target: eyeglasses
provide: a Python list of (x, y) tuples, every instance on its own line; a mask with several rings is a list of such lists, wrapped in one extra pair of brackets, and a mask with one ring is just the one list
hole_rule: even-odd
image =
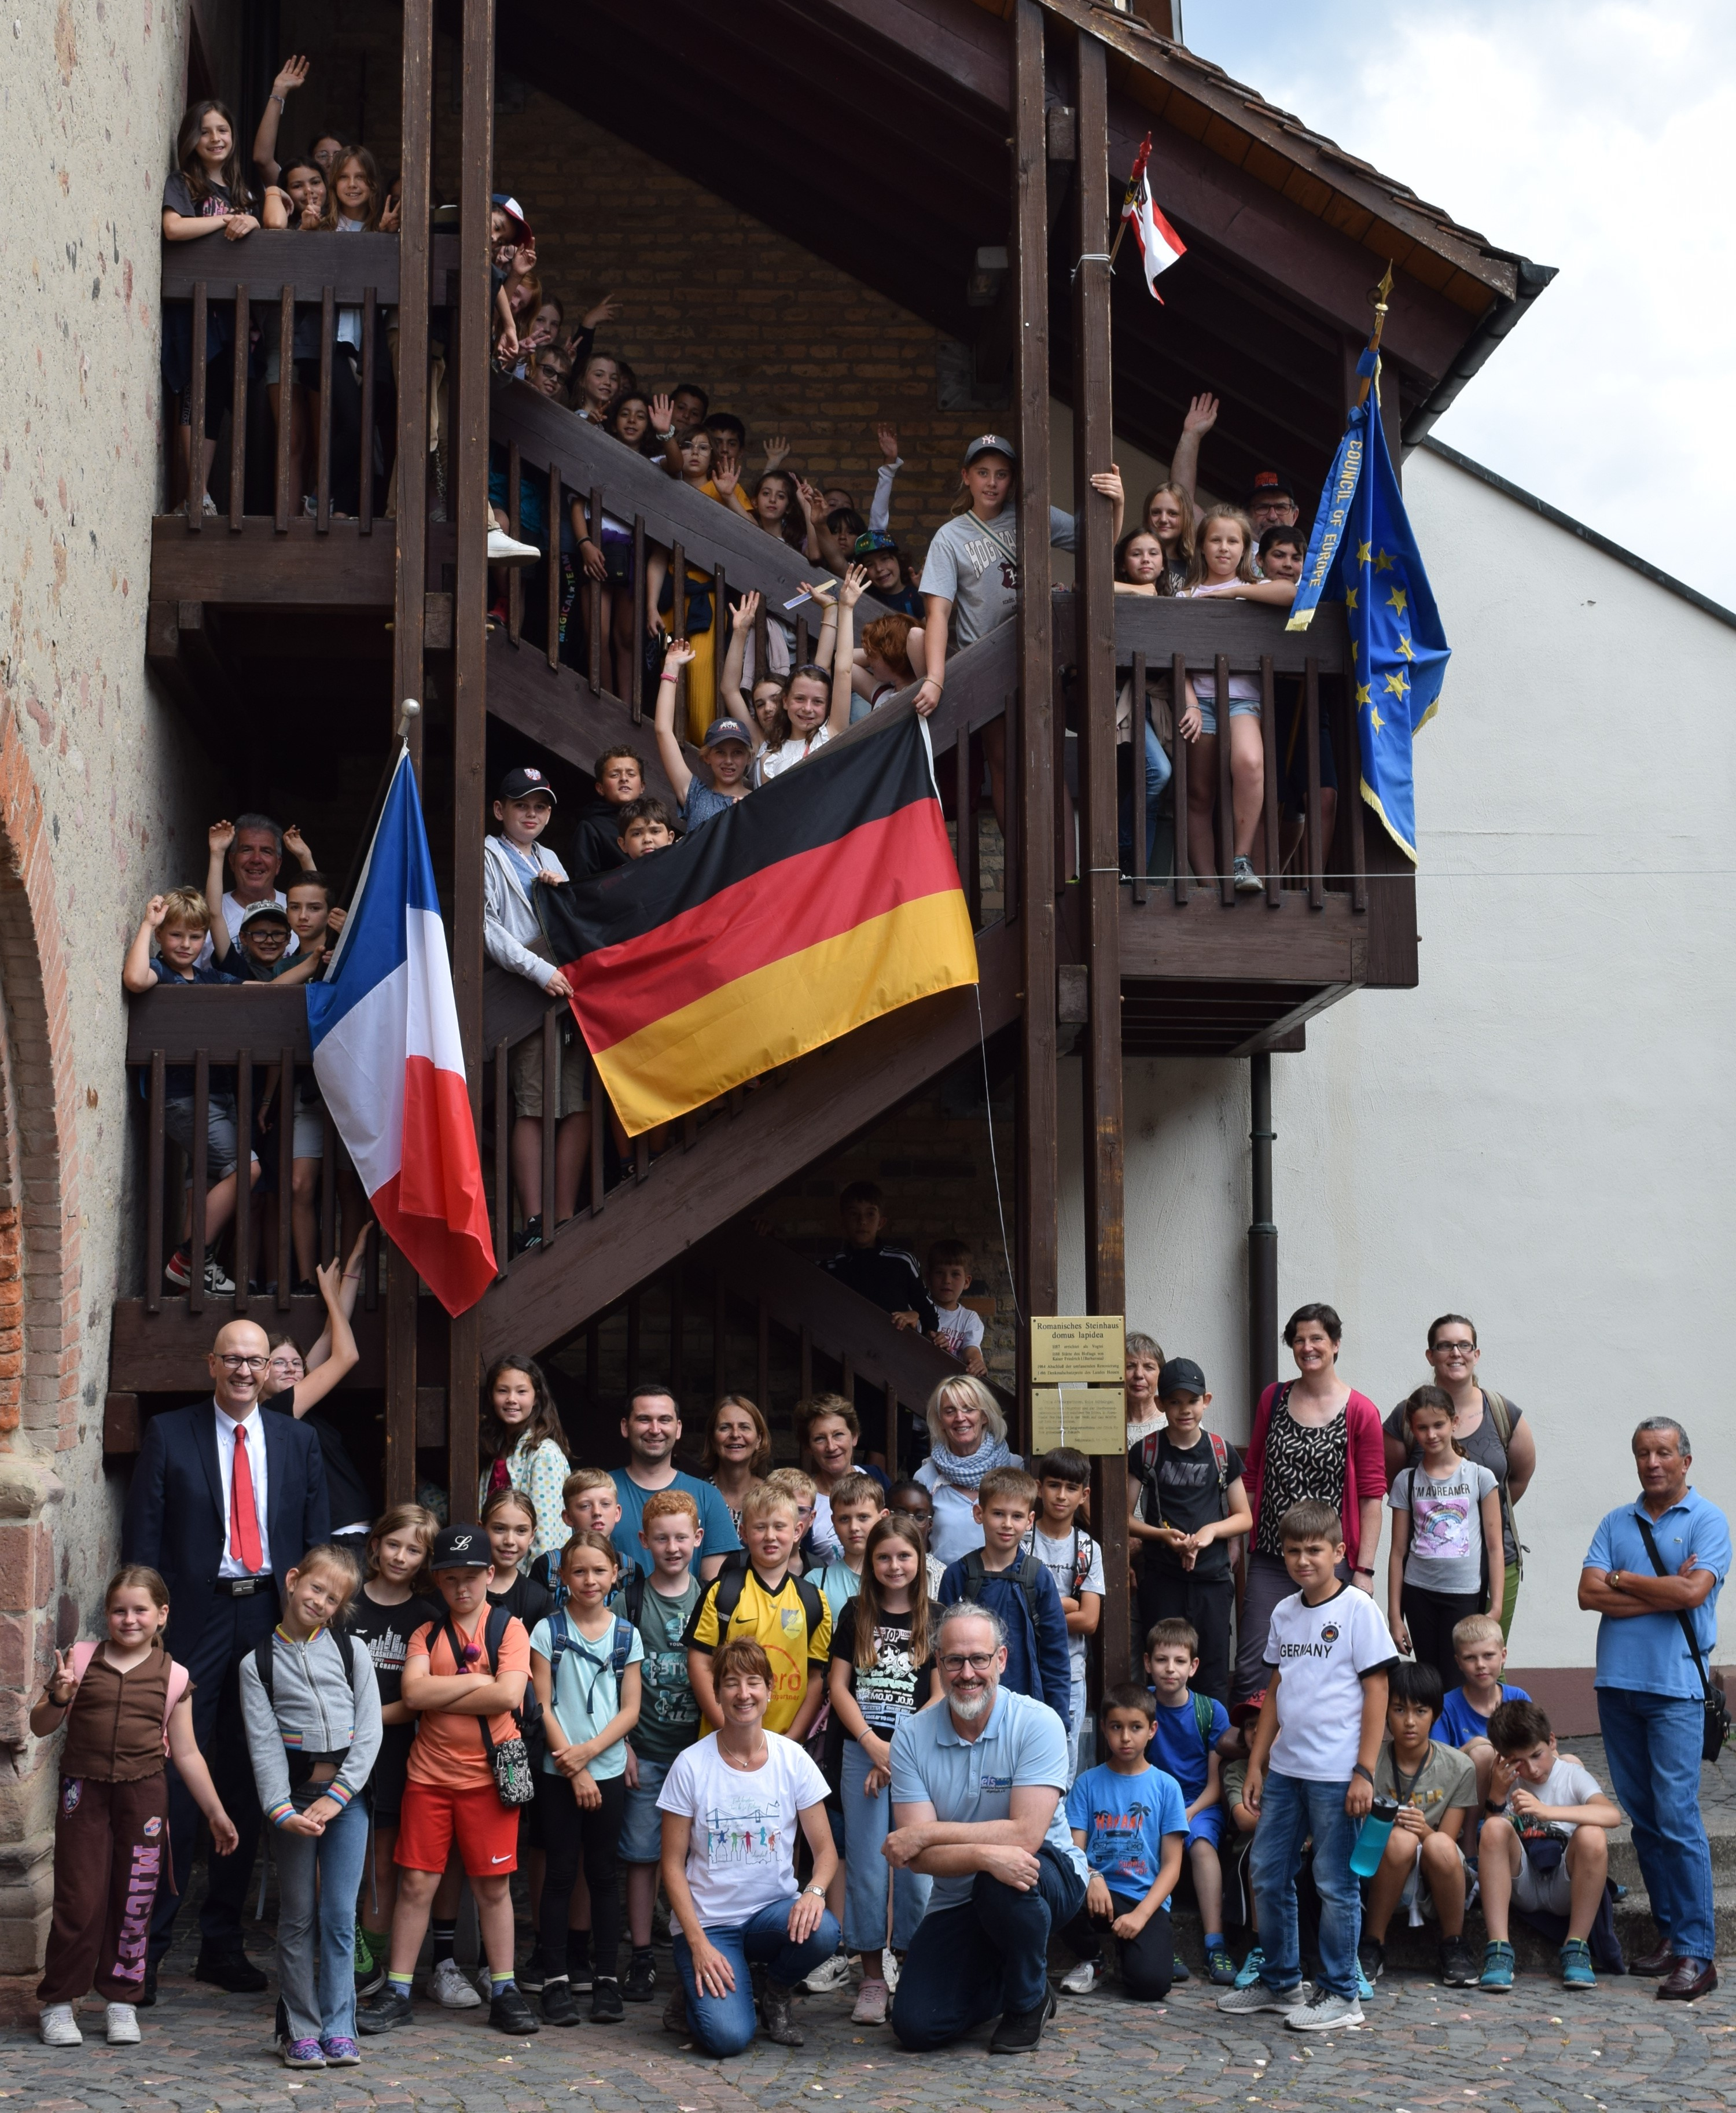
[(1476, 1353), (1478, 1345), (1468, 1340), (1437, 1341), (1433, 1347), (1433, 1354), (1446, 1358), (1468, 1358)]
[(260, 1371), (266, 1369), (269, 1362), (266, 1358), (235, 1353), (218, 1353), (217, 1361), (228, 1371), (236, 1372), (244, 1370)]
[(940, 1656), (938, 1662), (942, 1669), (950, 1674), (956, 1675), (967, 1669), (979, 1673), (985, 1672), (993, 1667), (998, 1654), (998, 1650), (986, 1653), (948, 1654)]

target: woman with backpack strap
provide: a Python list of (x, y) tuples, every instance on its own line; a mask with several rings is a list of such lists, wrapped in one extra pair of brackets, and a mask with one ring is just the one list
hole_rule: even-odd
[(1317, 1302), (1296, 1309), (1285, 1326), (1284, 1337), (1297, 1366), (1297, 1378), (1267, 1387), (1260, 1397), (1243, 1461), (1243, 1478), (1254, 1521), (1240, 1620), (1234, 1691), (1237, 1702), (1266, 1688), (1270, 1679), (1264, 1657), (1272, 1610), (1295, 1590), (1283, 1559), (1281, 1522), (1288, 1509), (1304, 1500), (1327, 1504), (1340, 1513), (1345, 1552), (1338, 1575), (1372, 1597), (1387, 1481), (1381, 1422), (1376, 1404), (1341, 1380), (1336, 1367), (1343, 1325), (1333, 1308)]
[[(1474, 1323), (1460, 1314), (1444, 1314), (1429, 1326), (1425, 1354), (1437, 1385), (1454, 1403), (1453, 1436), (1464, 1455), (1496, 1475), (1501, 1499), (1505, 1562), (1503, 1604), (1492, 1609), (1500, 1618), (1504, 1641), (1510, 1632), (1522, 1566), (1522, 1548), (1517, 1536), (1514, 1510), (1536, 1472), (1537, 1455), (1532, 1430), (1518, 1404), (1480, 1385), (1476, 1375), (1481, 1353)], [(1421, 1454), (1409, 1439), (1403, 1403), (1387, 1419), (1382, 1433), (1388, 1488), (1405, 1467), (1416, 1467)]]

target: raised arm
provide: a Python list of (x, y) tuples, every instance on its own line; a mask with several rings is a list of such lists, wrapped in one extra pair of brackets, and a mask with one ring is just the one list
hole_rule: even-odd
[(204, 888), (207, 906), (212, 921), (211, 929), (214, 957), (220, 962), (226, 960), (232, 944), (222, 909), (224, 861), (237, 833), (233, 822), (224, 819), (212, 824), (208, 830), (208, 866)]
[[(345, 1261), (339, 1291), (339, 1306), (346, 1323), (353, 1314), (363, 1280), (363, 1263), (368, 1239), (373, 1229), (373, 1220), (366, 1220)], [(304, 1360), (304, 1370), (311, 1374), (331, 1355), (333, 1344), (332, 1326), (330, 1318)]]
[(669, 477), (679, 481), (683, 473), (682, 450), (674, 434), (672, 398), (666, 394), (660, 394), (652, 399), (650, 408), (652, 430), (663, 446), (663, 453), (657, 463)]
[(674, 728), (674, 714), (680, 669), (695, 657), (695, 649), (685, 640), (672, 640), (667, 647), (657, 690), (654, 716), (655, 732), (660, 756), (678, 804), (685, 805), (693, 776)]
[(903, 465), (895, 427), (884, 421), (876, 425), (876, 437), (883, 459), (876, 468), (875, 491), (870, 504), (868, 523), (870, 532), (889, 532), (893, 492), (897, 473)]
[(153, 988), (160, 980), (151, 956), (151, 940), (166, 918), (167, 906), (165, 897), (154, 894), (148, 903), (146, 911), (125, 956), (122, 974), (123, 987), (132, 994), (140, 994)]
[(720, 682), (720, 700), (726, 711), (731, 711), (747, 726), (756, 751), (764, 741), (743, 687), (747, 641), (754, 628), (762, 599), (757, 591), (750, 591), (732, 610), (731, 631)]
[(276, 151), (280, 123), (286, 107), (286, 97), (305, 83), (310, 70), (309, 62), (304, 55), (293, 54), (282, 65), (273, 80), (270, 94), (259, 122), (253, 144), (253, 160), (270, 185), (276, 185), (281, 170)]
[(1218, 400), (1208, 393), (1195, 395), (1190, 402), (1172, 460), (1170, 480), (1182, 488), (1195, 504), (1196, 517), (1199, 512), (1196, 494), (1199, 447), (1204, 436), (1216, 424), (1219, 411)]
[(835, 737), (848, 729), (853, 693), (853, 609), (868, 585), (866, 569), (852, 564), (847, 568), (837, 594), (837, 628), (832, 666), (831, 705), (828, 722), (829, 732)]
[(299, 1418), (326, 1398), (358, 1364), (359, 1354), (344, 1301), (342, 1273), (336, 1261), (316, 1266), (316, 1278), (326, 1308), (329, 1350), (316, 1370), (308, 1370), (295, 1389), (295, 1415)]

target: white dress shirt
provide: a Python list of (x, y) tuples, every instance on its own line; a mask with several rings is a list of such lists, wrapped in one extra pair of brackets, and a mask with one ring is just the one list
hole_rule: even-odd
[[(256, 1406), (250, 1409), (245, 1421), (238, 1422), (213, 1402), (222, 1492), (225, 1549), (218, 1577), (227, 1579), (271, 1573), (272, 1567), (268, 1533), (268, 1472), (263, 1417)], [(238, 1440), (246, 1444), (263, 1559), (260, 1572), (252, 1572), (230, 1548), (230, 1526), (235, 1449)]]

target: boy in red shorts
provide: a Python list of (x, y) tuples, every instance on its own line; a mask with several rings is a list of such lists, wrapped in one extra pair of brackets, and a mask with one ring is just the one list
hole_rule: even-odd
[(509, 1881), (517, 1863), (519, 1811), (500, 1800), (491, 1750), (520, 1736), (514, 1715), (523, 1700), (530, 1668), (529, 1638), (523, 1625), (487, 1599), (492, 1557), (487, 1535), (477, 1526), (449, 1526), (436, 1538), (430, 1564), (447, 1614), (442, 1622), (425, 1624), (410, 1638), (403, 1675), (402, 1700), (419, 1715), (409, 1759), (395, 1859), (402, 1873), (391, 1931), (390, 1969), (386, 1986), (357, 2013), (363, 2033), (381, 2034), (412, 2019), (412, 1979), (435, 1894), (455, 1841), (474, 1895), (492, 1987), (490, 2023), (509, 2035), (533, 2034), (539, 2025), (514, 1978), (514, 1928)]

